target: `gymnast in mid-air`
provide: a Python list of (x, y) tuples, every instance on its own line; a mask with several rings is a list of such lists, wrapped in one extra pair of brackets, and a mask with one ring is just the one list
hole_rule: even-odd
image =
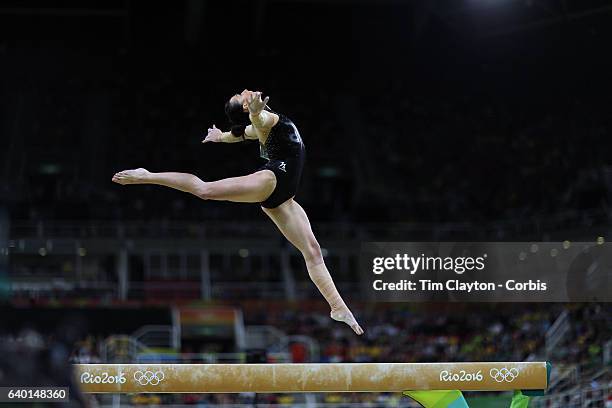
[(225, 105), (225, 111), (232, 125), (231, 131), (223, 132), (213, 124), (203, 142), (219, 142), (232, 143), (247, 140), (259, 140), (261, 157), (267, 160), (266, 164), (250, 175), (205, 182), (193, 174), (170, 172), (154, 173), (142, 168), (122, 171), (115, 174), (112, 180), (122, 185), (137, 184), (157, 184), (190, 193), (204, 200), (213, 200), (252, 203), (260, 203), (262, 209), (272, 220), (281, 232), (303, 255), (309, 275), (331, 308), (330, 315), (332, 319), (346, 323), (360, 336), (363, 331), (340, 295), (325, 264), (320, 247), (312, 231), (309, 220), (304, 210), (294, 199), (300, 181), (305, 155), (305, 147), (295, 124), (287, 116), (272, 111), (267, 105), (269, 97), (262, 100), (262, 93), (246, 90), (233, 96)]

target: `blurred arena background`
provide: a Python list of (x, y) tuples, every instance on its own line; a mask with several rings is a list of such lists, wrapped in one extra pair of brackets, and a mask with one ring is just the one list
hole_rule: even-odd
[[(611, 381), (612, 321), (609, 303), (538, 304), (369, 303), (356, 271), (360, 243), (366, 241), (594, 241), (610, 239), (612, 191), (612, 81), (611, 74), (612, 6), (608, 1), (579, 0), (292, 1), (288, 0), (147, 2), (123, 1), (58, 3), (9, 1), (0, 4), (0, 298), (0, 385), (68, 384), (71, 362), (397, 362), (550, 360), (554, 368), (549, 395), (534, 399), (533, 407), (612, 407)], [(229, 95), (246, 87), (271, 95), (270, 105), (294, 119), (307, 146), (307, 163), (297, 200), (307, 209), (335, 280), (367, 331), (361, 338), (327, 318), (327, 306), (310, 281), (300, 256), (282, 237), (256, 205), (205, 202), (184, 194), (149, 186), (126, 188), (110, 183), (115, 171), (135, 167), (192, 172), (207, 180), (243, 174), (259, 165), (257, 144), (200, 145), (210, 124), (227, 128), (222, 105)], [(163, 395), (81, 396), (73, 388), (74, 406), (138, 406), (143, 405), (364, 407), (415, 406), (396, 395), (350, 394), (270, 395)], [(474, 407), (507, 407), (508, 395), (468, 394)]]

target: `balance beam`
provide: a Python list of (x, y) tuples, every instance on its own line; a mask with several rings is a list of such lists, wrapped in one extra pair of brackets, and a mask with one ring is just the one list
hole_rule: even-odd
[(547, 362), (471, 362), (467, 363), (348, 363), (326, 364), (74, 364), (74, 375), (83, 392), (90, 393), (240, 393), (245, 392), (268, 393), (340, 392), (400, 392), (408, 390), (447, 390), (452, 389), (472, 391), (543, 390), (547, 388)]

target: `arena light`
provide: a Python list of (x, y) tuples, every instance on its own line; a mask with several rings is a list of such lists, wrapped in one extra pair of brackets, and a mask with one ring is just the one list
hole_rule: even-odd
[(547, 388), (548, 380), (547, 362), (468, 362), (464, 363), (349, 363), (327, 364), (75, 364), (76, 380), (83, 392), (90, 393), (240, 393), (244, 392), (273, 393), (335, 392), (400, 392), (410, 390), (445, 390), (454, 389), (468, 391), (543, 390)]

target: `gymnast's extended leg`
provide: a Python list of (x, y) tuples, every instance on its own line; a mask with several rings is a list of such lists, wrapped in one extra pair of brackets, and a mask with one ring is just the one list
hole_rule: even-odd
[(313, 233), (307, 215), (301, 206), (291, 198), (278, 207), (272, 209), (261, 207), (264, 211), (274, 222), (283, 234), (302, 254), (310, 277), (331, 307), (331, 317), (335, 320), (345, 322), (359, 335), (363, 333), (363, 329), (359, 325), (337, 290), (330, 274), (324, 262), (320, 246)]
[(212, 200), (257, 203), (264, 201), (273, 192), (276, 185), (276, 177), (271, 170), (262, 170), (245, 176), (235, 177), (209, 182), (205, 182), (193, 174), (172, 172), (154, 173), (150, 172), (145, 169), (140, 169), (120, 171), (114, 175), (112, 181), (122, 185), (135, 184), (154, 184), (164, 186), (193, 194), (205, 200)]

